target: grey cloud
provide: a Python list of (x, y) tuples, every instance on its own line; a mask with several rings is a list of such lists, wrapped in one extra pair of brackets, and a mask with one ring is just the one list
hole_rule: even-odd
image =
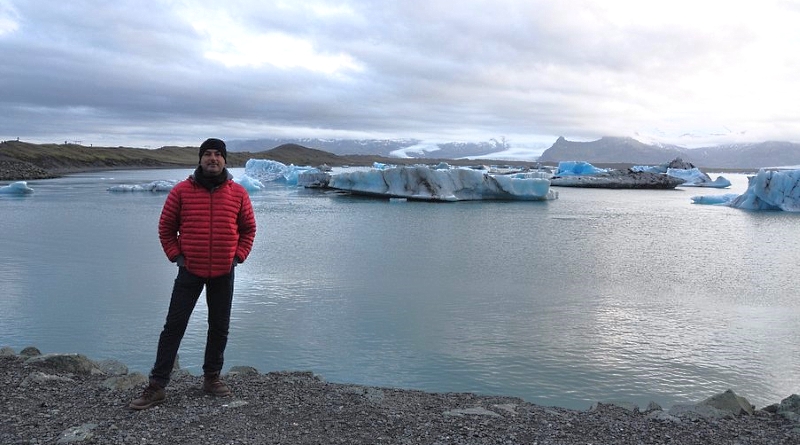
[[(0, 113), (9, 117), (0, 123), (0, 139), (20, 135), (56, 139), (61, 133), (86, 134), (131, 144), (142, 142), (155, 145), (192, 143), (205, 131), (217, 131), (229, 137), (275, 132), (343, 133), (403, 137), (495, 137), (507, 135), (599, 137), (606, 134), (627, 133), (688, 118), (660, 113), (694, 114), (693, 86), (684, 84), (689, 75), (705, 70), (729, 75), (724, 66), (760, 37), (741, 20), (708, 29), (679, 24), (616, 26), (589, 2), (510, 1), (453, 3), (439, 0), (396, 2), (349, 1), (330, 6), (340, 8), (316, 13), (312, 4), (247, 1), (186, 3), (125, 1), (106, 3), (80, 0), (50, 4), (16, 1), (10, 18), (20, 24), (17, 30), (0, 34), (0, 51), (11, 62), (0, 65), (3, 92)], [(279, 32), (309, 40), (320, 55), (348, 55), (362, 68), (329, 75), (300, 68), (283, 69), (267, 64), (256, 66), (226, 66), (205, 57), (211, 38), (191, 22), (200, 16), (223, 32)]]

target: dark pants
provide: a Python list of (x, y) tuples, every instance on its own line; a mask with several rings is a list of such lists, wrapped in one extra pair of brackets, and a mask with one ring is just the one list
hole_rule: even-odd
[(159, 339), (156, 360), (150, 374), (151, 381), (164, 387), (168, 384), (180, 344), (185, 332), (194, 308), (204, 287), (206, 288), (206, 300), (208, 308), (208, 328), (203, 369), (205, 374), (218, 372), (222, 370), (229, 329), (234, 284), (234, 271), (232, 267), (230, 274), (213, 278), (202, 278), (188, 272), (185, 267), (180, 267), (175, 281), (165, 324)]

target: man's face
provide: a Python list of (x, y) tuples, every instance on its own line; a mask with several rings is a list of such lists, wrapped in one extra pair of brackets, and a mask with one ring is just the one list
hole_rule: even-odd
[(209, 149), (204, 151), (202, 157), (201, 155), (200, 164), (201, 168), (204, 174), (209, 175), (215, 175), (220, 174), (225, 167), (226, 163), (224, 158), (218, 150)]

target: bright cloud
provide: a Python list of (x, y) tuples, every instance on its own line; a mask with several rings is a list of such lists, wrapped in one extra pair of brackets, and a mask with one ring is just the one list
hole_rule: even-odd
[(10, 34), (17, 30), (19, 26), (18, 21), (18, 15), (15, 9), (9, 0), (0, 0), (0, 37), (6, 34)]
[(244, 30), (242, 25), (228, 21), (221, 26), (218, 18), (213, 25), (201, 22), (194, 23), (195, 29), (207, 38), (209, 49), (204, 53), (208, 58), (219, 62), (229, 67), (260, 67), (264, 65), (270, 65), (283, 69), (300, 68), (328, 74), (333, 74), (345, 71), (361, 71), (361, 67), (352, 57), (344, 53), (334, 54), (325, 54), (316, 50), (312, 41), (278, 32), (268, 32), (264, 33)]

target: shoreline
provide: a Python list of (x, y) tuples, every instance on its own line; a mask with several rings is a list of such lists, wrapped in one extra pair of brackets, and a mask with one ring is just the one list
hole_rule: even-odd
[(130, 411), (126, 405), (139, 394), (148, 378), (140, 373), (129, 373), (125, 365), (113, 360), (93, 361), (79, 354), (42, 354), (35, 348), (27, 348), (18, 353), (6, 347), (0, 349), (0, 399), (0, 443), (32, 443), (243, 444), (310, 444), (333, 443), (362, 444), (590, 444), (770, 444), (800, 444), (800, 396), (789, 396), (780, 406), (797, 402), (796, 412), (764, 409), (747, 412), (747, 402), (730, 392), (711, 397), (703, 402), (664, 411), (655, 405), (641, 408), (624, 404), (597, 403), (585, 411), (535, 405), (518, 398), (467, 393), (441, 393), (327, 382), (310, 372), (272, 372), (263, 374), (250, 367), (233, 367), (224, 377), (234, 392), (233, 398), (213, 398), (200, 390), (202, 378), (176, 368), (165, 403), (144, 411)]

